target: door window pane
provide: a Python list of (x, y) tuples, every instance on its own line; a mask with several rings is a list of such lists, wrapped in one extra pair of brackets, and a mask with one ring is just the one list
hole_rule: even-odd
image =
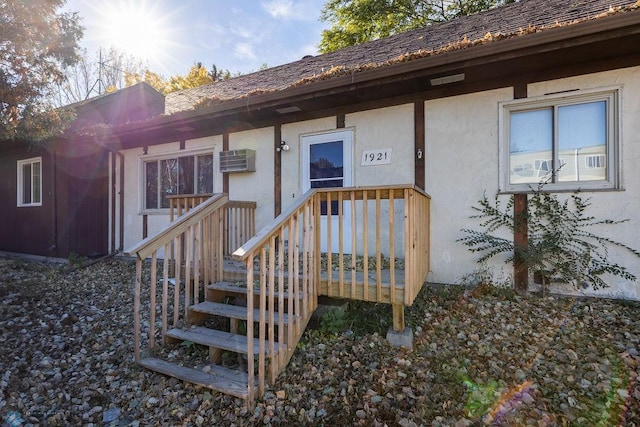
[(343, 187), (343, 179), (341, 178), (339, 179), (334, 179), (320, 180), (312, 181), (311, 183), (311, 187), (312, 189), (321, 188), (339, 188)]
[(310, 145), (310, 180), (315, 180), (327, 178), (338, 178), (343, 177), (343, 141), (330, 142)]

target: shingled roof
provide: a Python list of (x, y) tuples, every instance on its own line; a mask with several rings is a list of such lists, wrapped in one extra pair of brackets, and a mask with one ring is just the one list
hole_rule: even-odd
[(309, 57), (290, 63), (196, 88), (167, 94), (165, 115), (188, 110), (208, 101), (212, 102), (236, 99), (255, 93), (274, 92), (308, 81), (331, 78), (332, 74), (340, 74), (378, 67), (416, 57), (438, 54), (452, 47), (467, 47), (480, 42), (493, 41), (564, 25), (574, 24), (630, 9), (640, 7), (640, 1), (620, 0), (520, 0), (519, 2), (480, 13), (406, 32), (401, 34), (343, 49), (332, 53)]

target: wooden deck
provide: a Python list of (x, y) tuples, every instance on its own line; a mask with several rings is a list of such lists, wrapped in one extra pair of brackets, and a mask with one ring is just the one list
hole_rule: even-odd
[[(128, 251), (137, 256), (134, 301), (134, 345), (136, 362), (149, 369), (244, 399), (250, 408), (288, 364), (321, 296), (392, 304), (393, 310), (393, 329), (404, 330), (404, 307), (410, 305), (422, 287), (429, 268), (429, 197), (411, 185), (394, 187), (314, 189), (257, 234), (254, 229), (256, 203), (229, 200), (226, 195), (174, 197), (172, 207), (179, 215), (163, 230)], [(179, 364), (160, 358), (179, 350), (180, 346), (167, 353), (160, 345), (185, 344), (209, 348), (204, 360), (194, 361), (188, 356)], [(239, 359), (234, 369), (221, 365), (232, 353)], [(322, 207), (332, 206), (337, 202), (337, 215)], [(366, 255), (352, 256), (344, 251), (347, 246), (351, 252)], [(343, 206), (348, 206), (349, 217), (344, 215)], [(202, 351), (193, 356), (203, 357)]]
[[(320, 274), (319, 295), (321, 296), (393, 304), (404, 304), (405, 299), (404, 288), (404, 270), (397, 269), (393, 271), (388, 269), (381, 269), (380, 271), (374, 270), (365, 275), (363, 271), (356, 271), (354, 275), (349, 270), (341, 282), (339, 272), (331, 271), (324, 271)], [(229, 292), (235, 287), (233, 282), (242, 283), (246, 278), (246, 265), (225, 257), (224, 264), (224, 278), (230, 286), (226, 287), (220, 283), (210, 286)], [(391, 283), (395, 283), (394, 299), (392, 300)], [(283, 277), (288, 280), (288, 272), (283, 272)], [(254, 270), (254, 276), (259, 275), (259, 270)], [(256, 295), (259, 295), (259, 290), (255, 289)], [(354, 277), (356, 282), (351, 282)]]

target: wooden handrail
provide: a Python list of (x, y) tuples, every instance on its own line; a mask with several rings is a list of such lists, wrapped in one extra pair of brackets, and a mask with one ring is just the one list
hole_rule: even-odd
[[(370, 191), (375, 192), (376, 190), (394, 192), (394, 195), (401, 196), (405, 190), (409, 189), (414, 191), (429, 199), (432, 198), (425, 191), (411, 184), (404, 184), (406, 185), (372, 186), (333, 188), (322, 188), (309, 190), (300, 197), (298, 201), (294, 203), (266, 226), (252, 238), (234, 252), (233, 255), (234, 259), (242, 261), (246, 259), (251, 251), (265, 243), (268, 239), (270, 234), (288, 220), (303, 205), (312, 197), (319, 193), (330, 193), (342, 191), (348, 191), (365, 192)], [(356, 200), (362, 200), (363, 198), (356, 197)]]
[[(300, 248), (300, 242), (287, 240), (291, 230), (285, 227), (306, 206), (313, 206), (313, 219), (313, 235), (312, 260), (313, 274), (305, 278), (322, 287), (320, 294), (334, 297), (391, 303), (394, 307), (394, 328), (401, 329), (404, 323), (401, 307), (411, 305), (420, 290), (429, 271), (430, 232), (429, 227), (430, 196), (413, 184), (372, 187), (326, 188), (310, 190), (245, 244), (233, 253), (234, 259), (242, 261), (261, 257), (261, 251), (277, 242)], [(404, 257), (404, 266), (398, 262), (397, 257)], [(247, 268), (254, 269), (253, 264), (247, 264)], [(321, 209), (327, 211), (322, 216)]]
[(180, 217), (185, 213), (202, 203), (214, 195), (210, 193), (206, 193), (204, 194), (185, 194), (173, 195), (165, 197), (169, 200), (170, 205), (169, 207), (170, 221), (173, 221), (176, 217)]
[[(223, 274), (224, 243), (228, 233), (229, 209), (236, 210), (231, 221), (237, 221), (240, 233), (233, 237), (236, 241), (249, 238), (255, 228), (254, 220), (255, 202), (229, 201), (227, 194), (216, 194), (188, 211), (166, 226), (153, 236), (147, 238), (128, 250), (127, 254), (136, 255), (136, 276), (134, 290), (134, 336), (135, 360), (139, 363), (142, 338), (142, 316), (148, 319), (147, 325), (148, 331), (147, 337), (149, 348), (154, 348), (156, 329), (156, 292), (161, 286), (161, 325), (163, 338), (170, 326), (176, 327), (188, 318), (190, 305), (199, 303), (203, 294), (205, 284), (222, 281)], [(141, 311), (143, 294), (142, 289), (143, 285), (149, 288), (148, 301), (150, 310)], [(150, 271), (143, 274), (143, 264), (150, 262)], [(157, 268), (161, 261), (163, 267)]]
[(276, 230), (289, 220), (309, 199), (313, 197), (318, 190), (309, 190), (300, 197), (299, 201), (295, 202), (287, 209), (279, 215), (266, 226), (232, 254), (233, 258), (240, 261), (245, 261), (252, 251), (268, 242), (269, 238), (274, 232)]
[(140, 258), (144, 259), (151, 255), (154, 251), (168, 243), (180, 235), (185, 227), (196, 224), (211, 212), (224, 206), (228, 201), (228, 196), (224, 194), (216, 194), (208, 200), (191, 210), (186, 214), (179, 217), (173, 222), (168, 224), (156, 234), (143, 240), (131, 248), (125, 251), (125, 254), (130, 255), (136, 254)]

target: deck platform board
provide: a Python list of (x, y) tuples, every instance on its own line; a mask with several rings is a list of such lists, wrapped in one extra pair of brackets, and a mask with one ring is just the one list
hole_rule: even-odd
[[(197, 326), (186, 329), (181, 329), (175, 328), (167, 331), (167, 336), (175, 339), (192, 342), (224, 350), (242, 354), (248, 354), (247, 336), (243, 335), (235, 334), (219, 330)], [(259, 354), (259, 341), (254, 338), (253, 354)], [(274, 343), (276, 353), (278, 350), (278, 343)]]
[[(205, 301), (191, 306), (188, 310), (200, 313), (225, 317), (241, 320), (247, 320), (247, 307)], [(284, 324), (289, 324), (293, 316), (289, 316), (286, 312), (282, 314)], [(260, 311), (258, 308), (254, 310), (254, 322), (257, 322), (260, 318)], [(280, 313), (274, 311), (274, 322), (279, 324), (280, 318)], [(269, 312), (266, 313), (266, 318), (269, 319)]]

